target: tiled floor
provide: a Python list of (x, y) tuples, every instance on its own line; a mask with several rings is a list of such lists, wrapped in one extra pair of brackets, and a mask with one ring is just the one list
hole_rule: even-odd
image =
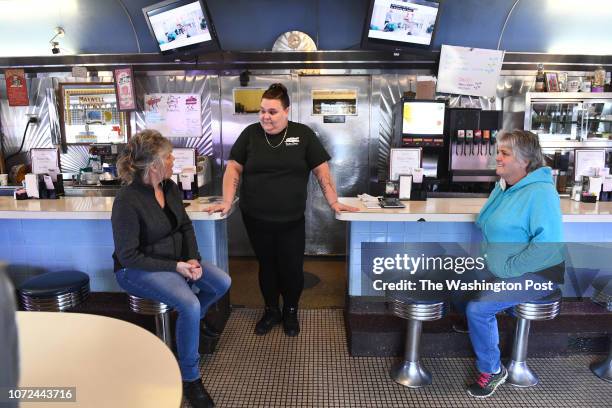
[(612, 407), (612, 385), (594, 377), (587, 366), (595, 357), (582, 355), (567, 357), (530, 359), (530, 366), (539, 374), (541, 382), (537, 387), (520, 389), (507, 385), (500, 387), (495, 395), (485, 400), (478, 400), (465, 395), (465, 386), (475, 373), (472, 360), (464, 358), (445, 358), (425, 359), (424, 363), (433, 373), (433, 385), (417, 390), (404, 388), (390, 380), (387, 369), (398, 359), (392, 358), (350, 357), (347, 351), (342, 309), (300, 310), (302, 333), (296, 338), (287, 338), (279, 326), (264, 338), (253, 334), (253, 327), (261, 312), (256, 309), (235, 309), (222, 336), (216, 353), (203, 359), (202, 370), (205, 385), (213, 396), (218, 407), (244, 408), (259, 407), (361, 407), (365, 408), (418, 407), (500, 407), (555, 407)]

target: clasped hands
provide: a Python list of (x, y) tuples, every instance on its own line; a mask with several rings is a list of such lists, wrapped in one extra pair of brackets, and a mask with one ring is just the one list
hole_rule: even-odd
[(202, 268), (199, 262), (195, 259), (191, 259), (186, 262), (181, 261), (177, 262), (176, 271), (181, 275), (190, 280), (194, 281), (200, 279), (202, 275)]

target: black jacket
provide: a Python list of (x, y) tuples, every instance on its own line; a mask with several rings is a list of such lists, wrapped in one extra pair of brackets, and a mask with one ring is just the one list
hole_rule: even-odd
[(165, 181), (163, 188), (166, 204), (175, 216), (177, 221), (176, 226), (173, 230), (169, 220), (155, 198), (153, 187), (136, 180), (130, 184), (120, 189), (114, 201), (111, 218), (115, 248), (113, 255), (115, 271), (125, 268), (132, 268), (150, 271), (175, 271), (177, 262), (192, 259), (201, 260), (198, 250), (193, 226), (183, 206), (181, 193), (176, 184), (171, 180)]

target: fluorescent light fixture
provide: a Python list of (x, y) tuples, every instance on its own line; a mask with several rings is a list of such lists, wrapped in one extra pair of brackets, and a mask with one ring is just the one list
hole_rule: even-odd
[(78, 11), (78, 0), (2, 0), (0, 3), (0, 22), (7, 21), (23, 20), (27, 16), (28, 20), (37, 19), (48, 19), (50, 15), (55, 15), (55, 13), (60, 13), (62, 17), (76, 15)]

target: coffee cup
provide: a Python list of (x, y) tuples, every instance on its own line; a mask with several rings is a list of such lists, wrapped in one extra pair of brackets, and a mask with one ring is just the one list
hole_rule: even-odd
[(0, 186), (7, 186), (8, 184), (8, 174), (0, 174)]

